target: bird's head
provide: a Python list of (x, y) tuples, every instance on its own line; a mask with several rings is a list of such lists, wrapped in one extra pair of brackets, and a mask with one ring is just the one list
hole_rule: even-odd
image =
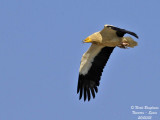
[(84, 38), (83, 43), (99, 43), (102, 39), (102, 37), (100, 33), (98, 32), (95, 33), (91, 35), (85, 39)]

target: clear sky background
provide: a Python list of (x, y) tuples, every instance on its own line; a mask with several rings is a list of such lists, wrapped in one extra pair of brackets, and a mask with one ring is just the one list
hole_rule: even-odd
[[(0, 0), (0, 120), (136, 120), (138, 116), (132, 114), (131, 106), (153, 106), (160, 107), (160, 46), (160, 29), (160, 1), (156, 0)], [(109, 24), (135, 32), (139, 37), (139, 39), (134, 38), (139, 44), (137, 47), (124, 50), (116, 47), (110, 58), (101, 78), (98, 95), (96, 93), (96, 98), (86, 102), (78, 99), (79, 95), (76, 94), (80, 62), (83, 53), (89, 48), (90, 44), (83, 44), (82, 40), (93, 33), (102, 30), (105, 24)], [(158, 115), (153, 115), (153, 120), (160, 120), (160, 110), (152, 110), (158, 112)]]

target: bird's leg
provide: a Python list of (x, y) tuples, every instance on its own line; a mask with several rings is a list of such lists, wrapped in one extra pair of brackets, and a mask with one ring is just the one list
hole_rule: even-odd
[(118, 46), (118, 47), (126, 49), (127, 47), (128, 49), (129, 43), (125, 42), (127, 41), (124, 42), (124, 41), (119, 45)]

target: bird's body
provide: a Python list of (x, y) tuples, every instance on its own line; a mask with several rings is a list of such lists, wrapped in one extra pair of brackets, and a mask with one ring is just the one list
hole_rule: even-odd
[(95, 92), (98, 92), (98, 90), (97, 86), (99, 86), (99, 82), (103, 71), (103, 69), (115, 47), (117, 46), (121, 48), (133, 47), (137, 45), (137, 42), (135, 41), (130, 37), (123, 37), (126, 33), (130, 34), (138, 38), (138, 37), (135, 33), (109, 25), (105, 25), (103, 30), (95, 33), (86, 38), (83, 42), (86, 43), (92, 43), (91, 47), (87, 50), (87, 52), (83, 54), (81, 61), (79, 72), (79, 78), (78, 82), (77, 93), (81, 92), (80, 93), (80, 98), (81, 100), (83, 94), (84, 96), (84, 102), (88, 96), (88, 101), (90, 100), (91, 96), (90, 94), (92, 94), (93, 98), (95, 97)]
[[(114, 27), (114, 26), (109, 25), (105, 25), (103, 30), (95, 33), (91, 35), (83, 41), (87, 43), (90, 42), (94, 44), (105, 46), (110, 47), (115, 47), (120, 45), (125, 42), (128, 43), (130, 43), (128, 44), (130, 45), (126, 47), (133, 47), (137, 45), (137, 42), (135, 41), (130, 37), (122, 37), (125, 35), (122, 33), (125, 32), (132, 35), (136, 37), (138, 37), (135, 33), (122, 29)], [(119, 32), (116, 30), (119, 30), (123, 31), (123, 32)], [(131, 43), (133, 44), (129, 44)]]

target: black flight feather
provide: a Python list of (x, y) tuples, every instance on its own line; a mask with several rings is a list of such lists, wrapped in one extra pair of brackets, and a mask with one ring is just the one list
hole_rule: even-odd
[(99, 52), (97, 56), (95, 56), (94, 61), (93, 59), (92, 65), (87, 74), (83, 75), (84, 74), (79, 74), (78, 84), (77, 89), (77, 93), (81, 92), (80, 93), (79, 99), (83, 98), (82, 97), (83, 94), (84, 96), (84, 102), (88, 97), (88, 101), (89, 101), (91, 96), (90, 95), (90, 90), (92, 94), (93, 99), (94, 97), (95, 99), (95, 91), (97, 94), (98, 90), (99, 83), (103, 70), (103, 69), (107, 62), (111, 54), (115, 47), (106, 47), (102, 48), (100, 52)]
[(127, 33), (134, 36), (134, 37), (138, 38), (137, 34), (133, 32), (123, 29), (117, 27), (111, 26), (106, 26), (108, 27), (118, 32), (116, 32), (116, 33), (118, 37), (123, 37), (125, 33), (126, 34)]

